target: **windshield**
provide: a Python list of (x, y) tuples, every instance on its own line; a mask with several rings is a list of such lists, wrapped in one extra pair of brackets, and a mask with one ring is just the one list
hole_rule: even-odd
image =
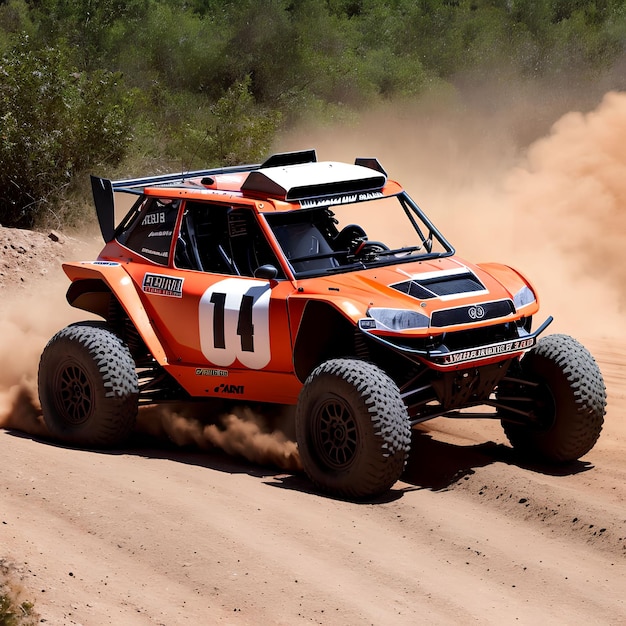
[(265, 215), (296, 277), (315, 276), (376, 266), (388, 265), (453, 254), (454, 250), (419, 208), (405, 193), (393, 196), (346, 204), (335, 204), (330, 201), (328, 206)]

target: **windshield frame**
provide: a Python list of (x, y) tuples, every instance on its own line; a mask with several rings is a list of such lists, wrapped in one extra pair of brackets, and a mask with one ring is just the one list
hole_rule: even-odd
[[(339, 273), (359, 271), (365, 269), (388, 266), (451, 256), (455, 254), (455, 250), (424, 212), (406, 192), (404, 190), (391, 194), (369, 195), (357, 199), (351, 198), (349, 202), (342, 202), (342, 197), (330, 197), (316, 202), (314, 207), (306, 206), (297, 210), (274, 212), (264, 212), (263, 217), (277, 242), (284, 258), (296, 279), (332, 275)], [(315, 217), (324, 214), (336, 223), (333, 210), (340, 207), (382, 199), (395, 199), (400, 205), (399, 210), (403, 210), (416, 235), (415, 245), (394, 249), (388, 249), (362, 256), (348, 253), (333, 246), (338, 230), (329, 231), (328, 223), (321, 227)], [(286, 244), (287, 236), (285, 231), (293, 226), (302, 228), (302, 233), (308, 235), (307, 226), (318, 235), (322, 235), (316, 253), (292, 254)], [(439, 250), (433, 252), (433, 242), (438, 244)], [(298, 238), (297, 232), (290, 235), (291, 239)], [(368, 242), (373, 245), (379, 242)]]

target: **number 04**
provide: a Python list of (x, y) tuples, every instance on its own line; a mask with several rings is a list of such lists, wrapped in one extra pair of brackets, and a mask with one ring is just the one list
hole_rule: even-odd
[(214, 283), (201, 297), (199, 307), (199, 326), (201, 350), (209, 362), (221, 366), (230, 366), (237, 358), (243, 366), (253, 369), (260, 369), (266, 366), (271, 359), (269, 333), (269, 308), (271, 291), (267, 282), (230, 278)]

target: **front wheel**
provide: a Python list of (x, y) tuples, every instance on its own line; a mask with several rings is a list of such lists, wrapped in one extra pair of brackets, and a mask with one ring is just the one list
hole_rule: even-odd
[(120, 338), (101, 324), (93, 322), (84, 322), (71, 325), (61, 330), (49, 341), (41, 356), (38, 376), (40, 401), (42, 406), (44, 421), (53, 437), (70, 444), (88, 447), (108, 447), (122, 443), (130, 434), (134, 426), (138, 405), (139, 392), (135, 364), (127, 347)]
[(340, 497), (355, 498), (371, 497), (387, 491), (401, 476), (410, 450), (410, 426), (406, 409), (396, 385), (384, 372), (371, 363), (349, 359), (334, 359), (321, 364), (309, 376), (301, 392), (296, 410), (296, 435), (301, 459), (305, 471), (314, 484), (323, 490)]
[[(595, 444), (600, 434), (606, 410), (606, 390), (601, 372), (593, 356), (578, 342), (568, 335), (551, 335), (541, 339), (538, 343), (521, 361), (521, 371), (518, 378), (511, 377), (500, 385), (497, 394), (500, 403), (508, 404), (518, 412), (499, 409), (505, 434), (514, 448), (525, 454), (545, 461), (564, 462), (578, 459), (589, 451)], [(515, 423), (521, 413), (528, 415), (526, 423)]]

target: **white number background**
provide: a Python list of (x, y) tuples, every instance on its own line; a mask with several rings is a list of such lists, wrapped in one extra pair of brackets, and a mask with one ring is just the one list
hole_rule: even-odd
[[(253, 369), (260, 369), (266, 366), (270, 360), (269, 308), (271, 291), (267, 282), (233, 278), (229, 278), (216, 283), (206, 290), (200, 300), (199, 309), (199, 320), (200, 342), (202, 352), (209, 362), (221, 366), (230, 366), (237, 359), (246, 367)], [(252, 352), (242, 350), (242, 340), (237, 332), (244, 295), (256, 295), (252, 308), (252, 316), (254, 348)], [(225, 348), (215, 347), (214, 324), (216, 306), (211, 300), (213, 294), (225, 294), (224, 327)]]

